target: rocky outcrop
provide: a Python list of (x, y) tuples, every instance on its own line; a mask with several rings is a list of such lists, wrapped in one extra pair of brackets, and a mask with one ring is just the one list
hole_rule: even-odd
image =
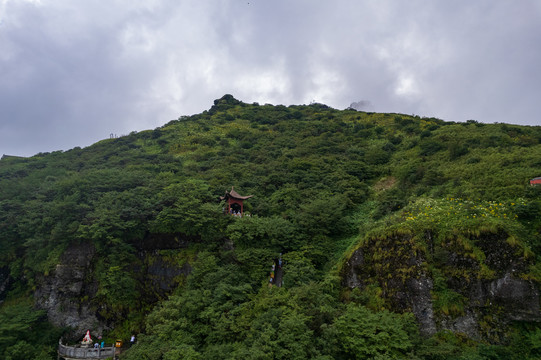
[(361, 248), (353, 252), (349, 259), (346, 261), (344, 274), (343, 279), (343, 285), (352, 288), (362, 288), (363, 282), (361, 277), (363, 269), (364, 263), (363, 249)]
[[(502, 277), (490, 282), (486, 288), (485, 297), (491, 302), (509, 311), (508, 314), (509, 319), (521, 321), (540, 321), (541, 317), (539, 311), (539, 291), (536, 285), (529, 281), (515, 278), (511, 273), (507, 273)], [(479, 298), (483, 299), (483, 295)]]
[[(47, 276), (43, 275), (36, 279), (36, 289), (34, 295), (36, 307), (46, 310), (50, 322), (59, 327), (71, 327), (73, 336), (79, 336), (89, 328), (98, 333), (113, 326), (118, 319), (103, 316), (106, 304), (100, 303), (98, 291), (99, 285), (94, 267), (99, 260), (99, 255), (92, 243), (86, 242), (78, 244), (71, 244), (64, 252), (55, 268)], [(187, 245), (187, 240), (172, 235), (161, 238), (147, 238), (138, 245), (137, 252), (138, 260), (126, 267), (132, 278), (140, 285), (137, 290), (139, 295), (138, 302), (152, 303), (164, 298), (179, 284), (181, 280), (190, 274), (191, 268), (189, 261), (180, 262), (172, 255), (182, 251)], [(167, 256), (162, 254), (163, 248), (170, 252)]]
[(401, 233), (397, 231), (387, 236), (373, 237), (365, 240), (351, 255), (342, 268), (342, 282), (345, 287), (362, 289), (371, 284), (381, 288), (382, 297), (391, 309), (398, 312), (411, 312), (416, 316), (422, 334), (430, 335), (443, 329), (465, 334), (472, 338), (487, 340), (495, 343), (502, 342), (512, 321), (541, 322), (538, 284), (526, 278), (525, 273), (532, 262), (505, 240), (510, 236), (501, 232), (489, 232), (460, 240), (457, 236), (437, 245), (432, 240), (435, 236), (423, 234), (419, 236), (405, 231)]
[(50, 274), (37, 279), (38, 286), (34, 296), (37, 307), (46, 310), (50, 322), (59, 327), (70, 327), (78, 333), (82, 333), (88, 329), (104, 330), (105, 325), (98, 320), (95, 313), (95, 309), (91, 309), (89, 299), (95, 297), (97, 290), (97, 283), (86, 280), (91, 277), (93, 259), (96, 253), (95, 248), (88, 243), (70, 245), (60, 258), (60, 262)]
[(424, 276), (417, 278), (406, 279), (406, 288), (410, 295), (409, 304), (411, 307), (411, 312), (415, 315), (420, 326), (421, 333), (427, 335), (432, 335), (437, 331), (432, 304), (431, 291), (433, 287), (433, 282), (431, 278)]
[(539, 290), (537, 285), (532, 282), (514, 277), (509, 272), (502, 277), (492, 280), (473, 280), (467, 287), (468, 295), (464, 315), (454, 316), (440, 316), (440, 329), (444, 329), (465, 334), (472, 338), (489, 340), (497, 342), (504, 337), (508, 326), (513, 321), (536, 322), (541, 321), (541, 317), (539, 305)]
[(433, 286), (432, 279), (427, 276), (426, 263), (422, 252), (416, 248), (415, 243), (411, 234), (395, 235), (388, 238), (373, 238), (352, 253), (343, 270), (343, 285), (352, 288), (358, 287), (362, 290), (366, 285), (375, 284), (382, 288), (384, 297), (395, 311), (414, 313), (420, 325), (421, 333), (428, 335), (436, 333), (436, 327), (432, 305), (431, 291)]
[(158, 250), (151, 253), (141, 252), (143, 264), (139, 271), (139, 282), (146, 284), (145, 295), (149, 302), (154, 302), (164, 298), (178, 285), (182, 277), (186, 277), (191, 273), (192, 267), (189, 262), (185, 262), (181, 265), (167, 257), (160, 254)]

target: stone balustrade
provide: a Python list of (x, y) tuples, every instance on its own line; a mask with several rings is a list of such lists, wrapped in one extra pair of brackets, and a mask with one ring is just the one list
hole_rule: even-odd
[(74, 346), (70, 346), (64, 345), (60, 343), (58, 347), (58, 357), (66, 360), (87, 359), (101, 359), (114, 358), (116, 351), (115, 346), (100, 348), (86, 347)]

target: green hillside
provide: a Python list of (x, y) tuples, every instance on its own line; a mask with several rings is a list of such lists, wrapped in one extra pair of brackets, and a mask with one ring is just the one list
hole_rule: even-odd
[[(121, 356), (126, 359), (366, 359), (533, 359), (541, 357), (541, 317), (539, 313), (539, 284), (541, 280), (541, 186), (529, 186), (530, 179), (541, 175), (541, 128), (505, 124), (457, 123), (400, 114), (385, 114), (333, 109), (321, 104), (292, 106), (245, 104), (226, 94), (204, 113), (179, 118), (159, 128), (101, 141), (89, 147), (36, 155), (29, 158), (3, 157), (0, 164), (0, 359), (54, 359), (59, 336), (74, 342), (86, 326), (109, 341), (136, 333), (138, 342)], [(245, 217), (226, 215), (220, 196), (233, 188), (242, 195), (255, 195), (244, 202)], [(270, 267), (282, 257), (283, 286), (269, 286)]]

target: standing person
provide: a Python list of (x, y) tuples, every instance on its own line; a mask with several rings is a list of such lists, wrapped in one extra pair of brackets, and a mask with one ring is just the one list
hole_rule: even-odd
[(135, 342), (135, 335), (132, 335), (130, 339), (130, 346), (132, 346)]

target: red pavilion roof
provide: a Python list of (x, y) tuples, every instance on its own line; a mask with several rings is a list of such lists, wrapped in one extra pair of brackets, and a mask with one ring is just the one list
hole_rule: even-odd
[(244, 200), (253, 197), (253, 195), (243, 196), (237, 193), (234, 189), (234, 187), (233, 186), (230, 192), (226, 191), (225, 195), (219, 198), (222, 200), (229, 198), (229, 197), (240, 200)]

